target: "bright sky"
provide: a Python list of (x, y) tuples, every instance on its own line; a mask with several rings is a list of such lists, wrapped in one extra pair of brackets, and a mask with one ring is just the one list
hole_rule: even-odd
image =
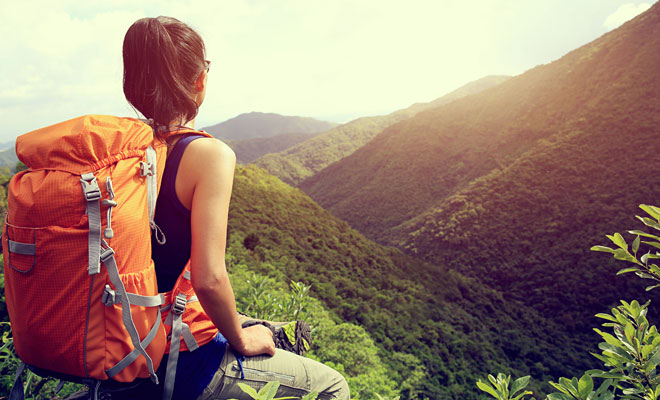
[(5, 1), (0, 4), (0, 116), (2, 123), (0, 142), (12, 140), (20, 133), (88, 113), (136, 116), (123, 98), (121, 46), (125, 32), (134, 21), (145, 16), (171, 15), (193, 26), (204, 37), (211, 66), (207, 96), (196, 121), (198, 128), (214, 124), (246, 112), (257, 111), (306, 116), (342, 123), (361, 116), (385, 114), (417, 102), (433, 100), (469, 82), (491, 74), (517, 75), (539, 64), (546, 64), (593, 40), (649, 8), (655, 0), (331, 0), (180, 0), (87, 0)]

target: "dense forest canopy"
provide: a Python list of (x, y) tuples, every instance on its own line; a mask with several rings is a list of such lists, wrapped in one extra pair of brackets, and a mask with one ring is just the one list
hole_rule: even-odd
[(605, 233), (621, 228), (640, 203), (652, 203), (658, 196), (660, 175), (630, 162), (641, 159), (652, 165), (660, 149), (660, 79), (658, 59), (660, 52), (660, 5), (656, 4), (647, 12), (619, 28), (553, 62), (531, 70), (483, 92), (443, 105), (391, 126), (358, 151), (303, 182), (300, 187), (324, 207), (373, 239), (400, 247), (409, 254), (478, 279), (512, 299), (524, 301), (546, 317), (564, 323), (566, 332), (588, 332), (590, 316), (620, 298), (635, 294), (638, 287), (623, 281), (614, 281), (611, 272), (614, 267), (590, 255), (584, 243), (597, 244)]

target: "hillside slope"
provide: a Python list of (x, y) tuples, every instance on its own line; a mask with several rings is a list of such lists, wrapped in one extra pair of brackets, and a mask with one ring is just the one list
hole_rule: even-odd
[(327, 131), (338, 124), (306, 117), (288, 116), (272, 113), (251, 112), (245, 113), (218, 124), (206, 127), (202, 129), (211, 134), (217, 138), (225, 140), (236, 140), (267, 137), (287, 133), (317, 133)]
[(8, 167), (13, 172), (16, 167), (18, 161), (19, 161), (16, 155), (15, 150), (13, 145), (5, 150), (0, 151), (0, 167)]
[(230, 146), (235, 153), (239, 163), (244, 164), (249, 163), (266, 154), (283, 151), (299, 143), (309, 140), (317, 135), (308, 133), (287, 133), (263, 138), (257, 138), (238, 140), (225, 140), (224, 142)]
[(363, 117), (332, 129), (316, 137), (277, 154), (268, 154), (255, 161), (256, 165), (260, 166), (289, 184), (296, 185), (320, 171), (329, 165), (350, 155), (388, 127), (396, 123), (407, 119), (424, 110), (440, 106), (455, 100), (481, 91), (506, 81), (510, 77), (504, 76), (489, 76), (467, 84), (452, 92), (429, 103), (417, 103), (405, 109), (396, 111), (385, 116)]
[(545, 320), (534, 310), (518, 302), (507, 302), (501, 293), (443, 267), (423, 263), (393, 248), (384, 247), (371, 241), (320, 207), (301, 191), (291, 187), (260, 169), (250, 165), (237, 169), (230, 211), (230, 254), (263, 274), (284, 274), (286, 279), (305, 282), (312, 285), (313, 294), (345, 320), (363, 325), (377, 341), (382, 352), (381, 357), (390, 367), (396, 380), (405, 379), (407, 369), (404, 353), (413, 354), (425, 364), (428, 373), (419, 389), (421, 398), (448, 399), (479, 399), (474, 382), (488, 371), (511, 371), (518, 375), (532, 374), (541, 383), (561, 376), (571, 376), (591, 366), (584, 349), (585, 343), (596, 343), (595, 335), (566, 335), (558, 324)]
[(660, 3), (634, 20), (548, 65), (538, 67), (482, 93), (430, 110), (389, 128), (351, 156), (331, 166), (301, 185), (317, 202), (374, 239), (402, 246), (416, 255), (481, 279), (504, 293), (509, 298), (524, 299), (549, 318), (566, 319), (568, 329), (588, 329), (590, 316), (618, 298), (640, 294), (624, 281), (611, 282), (614, 267), (587, 253), (589, 246), (603, 242), (603, 235), (635, 224), (631, 218), (639, 203), (657, 203), (660, 178), (654, 171), (660, 146)]

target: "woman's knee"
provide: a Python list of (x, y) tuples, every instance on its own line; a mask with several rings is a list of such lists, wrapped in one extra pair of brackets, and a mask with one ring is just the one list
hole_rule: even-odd
[(338, 373), (340, 380), (338, 384), (338, 388), (337, 390), (334, 394), (334, 399), (345, 400), (349, 400), (350, 398), (350, 389), (346, 379)]
[(346, 400), (350, 399), (350, 390), (346, 379), (337, 371), (323, 364), (314, 362), (316, 363), (315, 368), (310, 368), (309, 373), (310, 373), (312, 385), (311, 389), (318, 392), (318, 398), (321, 400)]

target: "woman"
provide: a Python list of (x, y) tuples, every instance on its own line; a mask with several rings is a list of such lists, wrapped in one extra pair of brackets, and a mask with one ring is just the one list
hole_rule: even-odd
[[(126, 32), (123, 48), (124, 68), (124, 92), (131, 105), (147, 118), (152, 120), (159, 139), (168, 144), (168, 156), (156, 210), (156, 222), (167, 240), (153, 239), (153, 252), (160, 292), (171, 291), (189, 259), (190, 263), (190, 280), (199, 303), (218, 332), (194, 351), (182, 351), (179, 356), (173, 398), (186, 399), (250, 399), (236, 384), (241, 381), (258, 389), (271, 379), (281, 383), (277, 396), (301, 396), (317, 390), (321, 399), (349, 399), (348, 385), (339, 373), (315, 361), (275, 348), (271, 330), (260, 324), (242, 328), (225, 264), (225, 254), (228, 212), (236, 157), (228, 146), (213, 138), (178, 133), (183, 127), (194, 128), (194, 119), (204, 99), (210, 62), (205, 60), (205, 49), (201, 37), (187, 25), (173, 18), (159, 17), (139, 19)], [(162, 381), (166, 359), (158, 370)]]

